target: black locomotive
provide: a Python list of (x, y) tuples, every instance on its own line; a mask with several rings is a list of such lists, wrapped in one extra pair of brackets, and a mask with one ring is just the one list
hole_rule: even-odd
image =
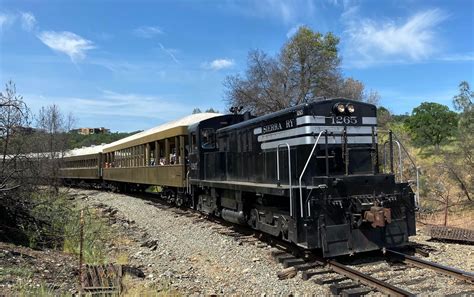
[(415, 235), (415, 196), (408, 183), (396, 182), (393, 172), (383, 173), (381, 169), (378, 142), (376, 106), (362, 102), (339, 98), (300, 105), (263, 116), (251, 118), (247, 115), (225, 115), (211, 118), (189, 126), (186, 195), (197, 209), (207, 214), (219, 216), (230, 222), (249, 225), (254, 228), (286, 240), (306, 249), (321, 249), (325, 257), (356, 253), (403, 245), (408, 242), (408, 236)]

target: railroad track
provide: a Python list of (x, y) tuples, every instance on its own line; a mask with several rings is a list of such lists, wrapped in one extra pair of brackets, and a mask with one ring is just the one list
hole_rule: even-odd
[(386, 255), (390, 256), (403, 262), (403, 263), (421, 268), (425, 268), (430, 269), (442, 274), (454, 277), (461, 280), (469, 282), (474, 283), (474, 273), (469, 272), (458, 269), (451, 267), (428, 261), (399, 252), (392, 250), (386, 250)]
[[(279, 273), (280, 278), (294, 277), (299, 271), (303, 280), (311, 280), (319, 285), (328, 285), (332, 294), (346, 296), (358, 296), (370, 293), (376, 291), (392, 296), (415, 296), (416, 294), (400, 287), (399, 285), (408, 285), (413, 283), (421, 282), (421, 279), (415, 278), (408, 283), (404, 282), (395, 285), (388, 282), (384, 279), (380, 279), (372, 276), (383, 270), (376, 270), (365, 273), (352, 268), (337, 261), (313, 257), (306, 259), (281, 250), (275, 250), (271, 253), (275, 260), (283, 265), (283, 269)], [(433, 270), (439, 273), (453, 277), (465, 282), (474, 283), (474, 274), (450, 267), (445, 266), (408, 255), (399, 252), (388, 250), (386, 254), (387, 260), (391, 260), (395, 257), (397, 261), (420, 268)], [(407, 267), (400, 267), (396, 270), (404, 272)]]
[(367, 294), (371, 292), (376, 291), (392, 296), (416, 296), (414, 294), (370, 275), (356, 270), (334, 260), (320, 259), (322, 258), (307, 260), (295, 257), (291, 254), (277, 250), (272, 252), (272, 256), (285, 267), (279, 274), (280, 279), (296, 275), (298, 271), (302, 271), (301, 275), (303, 280), (311, 280), (316, 284), (321, 285), (325, 285), (329, 284), (331, 293), (335, 295), (350, 296), (359, 296)]
[[(294, 277), (300, 272), (302, 279), (311, 281), (318, 285), (328, 285), (332, 294), (346, 296), (359, 296), (374, 292), (379, 292), (392, 296), (415, 296), (416, 294), (399, 286), (408, 284), (404, 281), (394, 284), (386, 278), (374, 276), (383, 270), (377, 270), (369, 272), (364, 272), (350, 267), (336, 260), (324, 259), (311, 253), (304, 252), (285, 242), (250, 228), (229, 223), (219, 218), (206, 216), (199, 212), (192, 209), (184, 209), (175, 207), (155, 194), (140, 194), (135, 196), (148, 200), (150, 205), (164, 209), (168, 209), (180, 216), (185, 216), (191, 218), (196, 222), (206, 222), (208, 227), (214, 231), (223, 235), (231, 237), (239, 244), (250, 244), (257, 247), (265, 247), (269, 245), (273, 247), (272, 255), (275, 260), (283, 265), (283, 270), (277, 272), (278, 277), (282, 278)], [(425, 269), (429, 269), (442, 274), (451, 276), (468, 283), (474, 283), (474, 277), (472, 273), (434, 263), (393, 250), (386, 250), (385, 256), (379, 256), (382, 261), (398, 262), (403, 264), (392, 271), (403, 271), (409, 266), (413, 266)], [(420, 281), (420, 278), (416, 278), (410, 282)], [(473, 291), (466, 293), (474, 293)]]

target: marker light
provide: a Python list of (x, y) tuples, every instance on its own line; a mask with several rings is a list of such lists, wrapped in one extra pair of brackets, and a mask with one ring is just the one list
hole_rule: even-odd
[(337, 112), (342, 113), (346, 112), (345, 111), (345, 107), (342, 103), (338, 103), (337, 105), (336, 103), (336, 108)]
[(354, 114), (355, 109), (353, 105), (351, 104), (347, 104), (346, 107), (347, 111), (352, 114), (353, 112)]

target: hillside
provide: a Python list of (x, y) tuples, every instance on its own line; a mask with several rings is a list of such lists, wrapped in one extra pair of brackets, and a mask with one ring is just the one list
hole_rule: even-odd
[(94, 145), (107, 144), (119, 140), (137, 133), (141, 132), (140, 129), (139, 131), (129, 132), (116, 132), (104, 134), (99, 134), (83, 135), (75, 133), (68, 133), (69, 140), (68, 144), (68, 148), (71, 149)]

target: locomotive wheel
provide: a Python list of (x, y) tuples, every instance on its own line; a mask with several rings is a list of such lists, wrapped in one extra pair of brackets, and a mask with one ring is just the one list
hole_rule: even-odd
[(169, 203), (174, 204), (176, 202), (174, 193), (171, 189), (167, 189), (163, 191), (162, 197)]
[(175, 203), (177, 207), (182, 207), (184, 204), (185, 199), (184, 194), (179, 194), (176, 196)]
[(251, 209), (249, 218), (248, 223), (249, 226), (254, 229), (257, 229), (258, 215), (258, 210), (256, 209)]
[(202, 212), (202, 208), (203, 210), (202, 206), (203, 202), (202, 201), (202, 197), (200, 196), (199, 195), (196, 207), (197, 211)]

